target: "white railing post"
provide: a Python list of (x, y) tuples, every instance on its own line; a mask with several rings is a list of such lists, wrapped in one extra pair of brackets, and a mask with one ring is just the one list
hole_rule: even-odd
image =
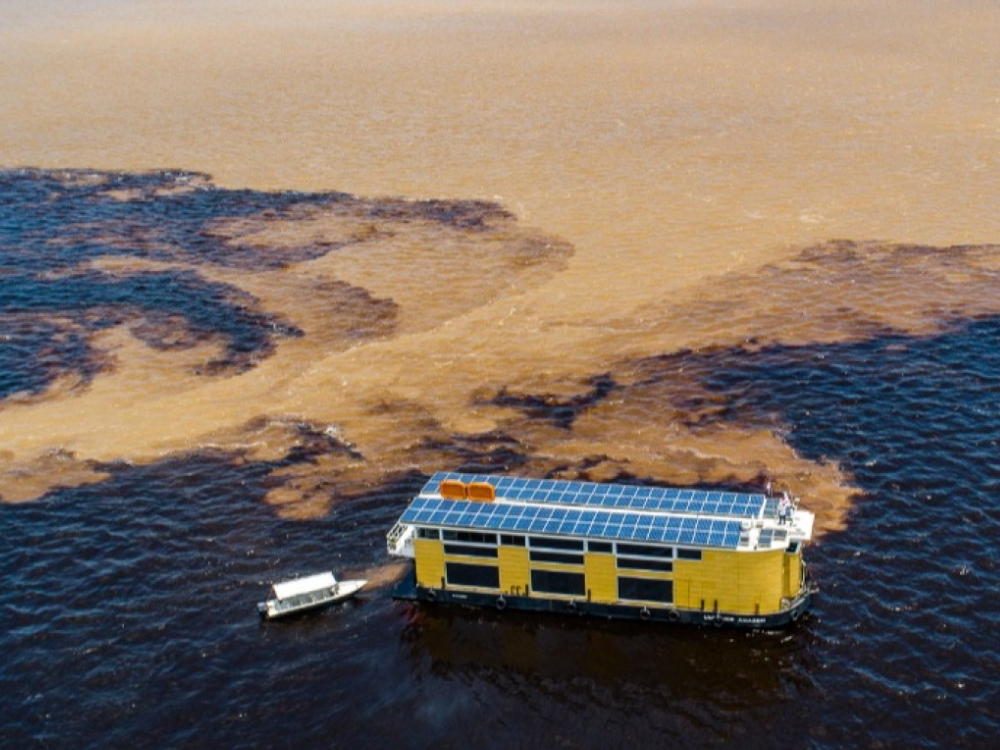
[(405, 538), (411, 529), (408, 525), (397, 522), (387, 535), (387, 549), (389, 554), (395, 556), (405, 557), (402, 550), (405, 545)]

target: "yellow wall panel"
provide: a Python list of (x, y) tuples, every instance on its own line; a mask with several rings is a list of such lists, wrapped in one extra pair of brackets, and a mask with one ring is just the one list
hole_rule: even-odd
[(801, 552), (797, 554), (784, 554), (784, 565), (783, 596), (790, 598), (794, 598), (801, 590), (802, 565)]
[(586, 553), (584, 559), (584, 565), (586, 580), (586, 586), (590, 593), (591, 600), (597, 602), (617, 602), (617, 583), (615, 559), (613, 555), (600, 553)]
[(440, 541), (436, 540), (416, 538), (414, 542), (415, 562), (415, 571), (417, 583), (422, 586), (440, 588), (445, 575), (443, 545)]
[(500, 577), (500, 586), (501, 590), (513, 595), (523, 595), (528, 589), (530, 579), (528, 550), (523, 547), (512, 547), (500, 546), (498, 550)]
[(741, 614), (765, 614), (778, 611), (782, 594), (783, 560), (784, 550), (771, 550), (763, 552), (736, 553), (738, 573), (739, 591), (735, 599), (724, 604), (720, 601), (720, 608)]
[(700, 609), (703, 602), (705, 610), (742, 614), (770, 613), (779, 610), (783, 587), (783, 550), (756, 552), (743, 552), (723, 550), (705, 550), (701, 561), (676, 560), (674, 567), (676, 606)]
[[(772, 613), (779, 610), (781, 598), (792, 598), (799, 592), (802, 566), (801, 554), (789, 555), (783, 549), (752, 552), (729, 550), (703, 550), (702, 561), (675, 560), (673, 573), (647, 572), (631, 569), (618, 571), (614, 555), (602, 553), (585, 553), (584, 560), (586, 587), (592, 601), (612, 603), (618, 600), (617, 575), (674, 580), (674, 602), (677, 607), (705, 610), (747, 615)], [(499, 546), (498, 557), (501, 590), (512, 595), (523, 594), (529, 588), (531, 568), (558, 570), (579, 570), (578, 567), (555, 564), (530, 564), (528, 548)], [(416, 577), (418, 585), (438, 588), (445, 575), (445, 558), (443, 544), (438, 540), (414, 539)], [(474, 564), (487, 564), (486, 560), (454, 558)]]
[(690, 579), (678, 579), (675, 571), (674, 596), (674, 603), (677, 607), (686, 608), (690, 608), (695, 606), (691, 604), (692, 600), (691, 583)]

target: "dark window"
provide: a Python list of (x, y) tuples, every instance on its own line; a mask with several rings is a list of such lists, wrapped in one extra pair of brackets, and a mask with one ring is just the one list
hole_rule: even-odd
[(430, 539), (440, 539), (439, 529), (422, 528), (418, 528), (417, 533), (418, 538)]
[(470, 586), (485, 588), (499, 589), (499, 570), (496, 566), (474, 565), (461, 563), (447, 562), (446, 567), (447, 582), (451, 585)]
[(495, 558), (499, 555), (496, 547), (485, 547), (444, 543), (444, 552), (448, 555), (462, 555)]
[(800, 549), (800, 541), (794, 541), (788, 545), (787, 550), (787, 554), (798, 554)]
[(589, 541), (588, 544), (588, 548), (590, 552), (612, 553), (612, 544), (608, 542)]
[(496, 545), (496, 534), (488, 533), (490, 534), (476, 532), (444, 530), (443, 537), (446, 541), (454, 541)]
[(702, 560), (702, 551), (700, 550), (677, 548), (677, 558), (687, 560)]
[(651, 601), (669, 603), (673, 602), (672, 591), (673, 582), (668, 580), (659, 580), (625, 577), (619, 577), (618, 582), (619, 599), (626, 600)]
[(618, 554), (628, 555), (667, 558), (673, 558), (673, 548), (669, 547), (660, 547), (648, 545), (642, 545), (619, 543), (617, 548)]
[(667, 572), (671, 572), (673, 568), (673, 561), (644, 559), (626, 558), (619, 557), (617, 560), (617, 567), (628, 569), (640, 569)]
[(531, 587), (534, 592), (581, 596), (585, 595), (585, 579), (583, 573), (577, 573), (537, 570), (531, 570)]
[(544, 537), (529, 537), (531, 547), (538, 548), (577, 550), (581, 551), (585, 548), (583, 540), (550, 538)]
[(530, 560), (534, 562), (544, 562), (559, 563), (577, 565), (583, 565), (584, 561), (583, 555), (579, 555), (555, 552), (541, 551), (532, 549), (530, 552)]
[(521, 536), (502, 534), (500, 537), (500, 544), (506, 546), (525, 546), (525, 538)]

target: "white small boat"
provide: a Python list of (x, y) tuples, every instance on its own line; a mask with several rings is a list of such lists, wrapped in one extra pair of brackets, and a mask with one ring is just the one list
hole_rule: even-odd
[(263, 618), (272, 619), (322, 607), (345, 600), (353, 596), (367, 584), (367, 580), (358, 579), (354, 580), (337, 581), (332, 572), (327, 572), (273, 584), (270, 598), (257, 604), (258, 611)]

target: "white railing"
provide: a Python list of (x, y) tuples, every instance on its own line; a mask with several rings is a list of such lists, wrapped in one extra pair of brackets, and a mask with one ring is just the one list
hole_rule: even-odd
[(400, 557), (413, 557), (413, 551), (412, 542), (415, 531), (414, 527), (406, 524), (396, 523), (392, 529), (387, 533), (387, 550), (390, 555)]

